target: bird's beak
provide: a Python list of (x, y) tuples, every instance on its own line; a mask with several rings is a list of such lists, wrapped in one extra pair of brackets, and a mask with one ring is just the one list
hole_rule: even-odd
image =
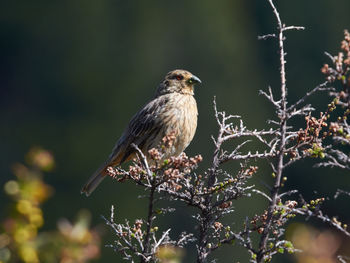
[(197, 83), (201, 84), (202, 82), (201, 81), (197, 76), (193, 75), (192, 76), (188, 81), (189, 84), (197, 84)]

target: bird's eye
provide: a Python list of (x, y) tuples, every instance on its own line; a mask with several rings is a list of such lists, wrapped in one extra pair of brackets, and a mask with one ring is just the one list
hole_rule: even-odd
[(178, 80), (182, 80), (183, 78), (183, 76), (181, 75), (176, 75), (176, 79)]

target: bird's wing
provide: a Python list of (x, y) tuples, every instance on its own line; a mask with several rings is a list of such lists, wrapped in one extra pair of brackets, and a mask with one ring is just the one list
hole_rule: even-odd
[(161, 130), (162, 125), (159, 116), (165, 108), (162, 106), (167, 102), (166, 98), (160, 98), (158, 97), (147, 104), (132, 118), (128, 126), (121, 137), (118, 141), (109, 157), (101, 167), (95, 172), (82, 189), (82, 192), (89, 196), (91, 193), (105, 177), (106, 173), (106, 167), (118, 165), (132, 158), (136, 150), (131, 144), (137, 145), (141, 150), (145, 150), (144, 146), (154, 141), (155, 138)]
[(159, 116), (164, 108), (163, 106), (166, 102), (166, 98), (158, 97), (147, 104), (132, 118), (128, 126), (114, 148), (110, 157), (110, 160), (117, 165), (118, 165), (129, 159), (130, 156), (136, 151), (132, 144), (136, 145), (142, 150), (145, 145), (153, 140), (158, 134), (161, 130), (162, 126)]

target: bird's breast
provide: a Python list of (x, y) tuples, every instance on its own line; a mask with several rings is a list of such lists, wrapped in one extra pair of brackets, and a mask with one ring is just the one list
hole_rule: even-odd
[(163, 114), (164, 116), (164, 135), (167, 135), (171, 133), (175, 133), (175, 140), (172, 147), (168, 150), (168, 154), (176, 156), (183, 152), (192, 140), (194, 136), (197, 126), (197, 118), (198, 114), (197, 105), (195, 100), (193, 96), (189, 95), (177, 94), (170, 94), (169, 99), (166, 105), (166, 108)]

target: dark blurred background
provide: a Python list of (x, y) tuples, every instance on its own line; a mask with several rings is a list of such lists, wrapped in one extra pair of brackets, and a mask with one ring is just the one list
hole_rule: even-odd
[[(108, 155), (131, 117), (153, 94), (158, 84), (167, 72), (176, 68), (187, 69), (202, 79), (203, 85), (195, 89), (199, 110), (199, 123), (195, 138), (186, 151), (189, 155), (201, 153), (205, 161), (202, 166), (203, 171), (209, 164), (213, 148), (210, 136), (217, 133), (212, 104), (215, 95), (219, 109), (243, 116), (247, 126), (253, 128), (262, 128), (266, 126), (266, 120), (274, 113), (270, 104), (258, 94), (258, 89), (266, 89), (270, 84), (278, 95), (279, 69), (276, 45), (272, 40), (258, 41), (256, 36), (272, 32), (275, 27), (275, 20), (266, 1), (223, 0), (215, 2), (207, 0), (179, 1), (61, 0), (3, 1), (0, 5), (0, 114), (1, 118), (0, 141), (1, 154), (0, 159), (1, 172), (0, 185), (12, 177), (10, 168), (12, 163), (23, 160), (25, 153), (33, 146), (41, 146), (52, 151), (56, 159), (56, 170), (44, 178), (55, 188), (55, 195), (44, 205), (45, 221), (44, 229), (54, 227), (58, 218), (65, 217), (72, 218), (80, 208), (87, 208), (93, 215), (93, 224), (102, 224), (101, 215), (109, 216), (111, 204), (116, 205), (116, 217), (120, 222), (127, 218), (133, 219), (145, 216), (146, 210), (145, 201), (136, 198), (142, 191), (132, 184), (120, 184), (107, 179), (88, 199), (80, 194), (80, 187)], [(328, 0), (314, 1), (295, 0), (291, 1), (276, 1), (283, 20), (287, 25), (304, 25), (307, 30), (287, 33), (287, 74), (290, 103), (324, 80), (320, 70), (324, 62), (329, 62), (322, 52), (337, 53), (345, 28), (350, 28), (350, 0)], [(287, 188), (300, 188), (306, 197), (323, 196), (332, 196), (337, 188), (349, 189), (350, 175), (335, 169), (311, 169), (312, 161), (306, 161), (289, 168)], [(170, 225), (176, 234), (183, 227), (191, 231), (194, 222), (182, 206), (173, 216), (161, 218), (160, 226), (165, 227)], [(262, 210), (263, 201), (242, 200), (237, 206), (237, 226), (241, 225), (242, 216), (254, 214)], [(247, 261), (246, 255), (238, 245), (221, 251), (218, 256), (222, 262)], [(326, 207), (329, 214), (339, 214), (346, 223), (350, 221), (349, 206), (346, 199), (339, 199), (337, 203)], [(99, 262), (121, 262), (121, 258), (108, 248), (104, 248)], [(111, 243), (113, 238), (110, 230), (105, 226), (104, 244)], [(313, 101), (318, 105), (325, 106), (328, 100), (326, 96), (319, 96)], [(260, 169), (257, 176), (268, 182), (269, 170)], [(0, 219), (5, 215), (5, 196), (1, 193)], [(187, 251), (185, 262), (194, 262), (194, 248)], [(294, 260), (280, 257), (275, 262)]]

